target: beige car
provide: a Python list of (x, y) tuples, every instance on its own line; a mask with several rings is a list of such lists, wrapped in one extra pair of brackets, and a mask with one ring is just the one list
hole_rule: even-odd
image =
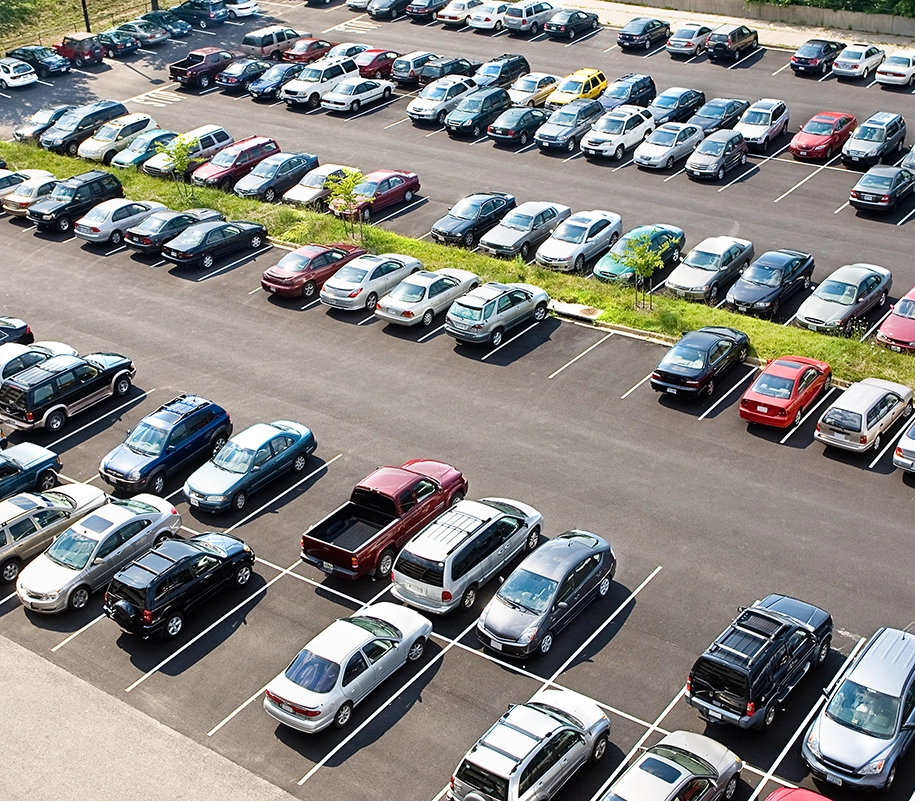
[(511, 86), (508, 91), (513, 105), (518, 106), (539, 107), (543, 106), (548, 96), (553, 92), (561, 78), (556, 75), (545, 73), (535, 73), (531, 72), (518, 78)]
[(130, 143), (142, 133), (146, 131), (158, 128), (157, 124), (149, 115), (142, 113), (133, 113), (116, 118), (106, 123), (91, 137), (79, 144), (78, 155), (82, 158), (89, 160), (102, 162), (107, 165), (122, 150), (128, 147)]
[(913, 407), (913, 391), (910, 387), (877, 378), (867, 378), (852, 385), (833, 403), (826, 409), (816, 426), (814, 437), (823, 444), (861, 453), (869, 449), (879, 451), (882, 438), (900, 417), (907, 418), (911, 415)]
[(298, 32), (291, 28), (279, 24), (251, 31), (245, 35), (239, 47), (242, 52), (253, 58), (279, 61), (283, 52), (291, 48), (300, 38), (310, 38), (312, 34), (307, 32)]
[(58, 179), (49, 173), (38, 177), (31, 178), (17, 185), (13, 191), (2, 199), (2, 209), (13, 216), (25, 217), (30, 206), (35, 203), (49, 198), (55, 186), (59, 183)]
[(330, 193), (329, 180), (337, 180), (344, 177), (347, 171), (356, 171), (355, 168), (334, 164), (325, 164), (317, 167), (308, 172), (297, 184), (285, 192), (282, 199), (284, 203), (299, 206), (308, 206), (325, 211), (327, 204), (326, 200)]
[(72, 522), (106, 503), (106, 494), (102, 489), (88, 484), (75, 483), (62, 486), (40, 493), (22, 493), (0, 502), (0, 581), (7, 583), (15, 580), (18, 576), (22, 565), (47, 548), (54, 538)]

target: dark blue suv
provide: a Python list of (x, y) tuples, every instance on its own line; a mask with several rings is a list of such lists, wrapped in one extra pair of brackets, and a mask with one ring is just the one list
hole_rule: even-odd
[(127, 439), (103, 458), (99, 469), (100, 477), (114, 488), (131, 492), (145, 491), (157, 495), (162, 495), (167, 477), (190, 463), (211, 457), (225, 444), (233, 429), (230, 416), (223, 408), (199, 396), (185, 394), (175, 398), (141, 420), (135, 429), (129, 431)]

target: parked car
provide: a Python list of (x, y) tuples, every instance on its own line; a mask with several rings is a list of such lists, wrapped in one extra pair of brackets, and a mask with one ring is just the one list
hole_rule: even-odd
[(750, 106), (746, 100), (722, 98), (715, 98), (706, 103), (689, 119), (690, 123), (701, 127), (707, 135), (715, 130), (732, 128), (740, 119), (743, 114)]
[(459, 27), (466, 26), (470, 15), (474, 9), (482, 5), (483, 0), (452, 0), (442, 10), (437, 13), (436, 20), (440, 22), (446, 27)]
[(77, 68), (103, 62), (104, 52), (96, 36), (87, 32), (73, 32), (65, 35), (60, 42), (56, 42), (53, 46), (57, 53), (70, 61)]
[(262, 247), (267, 235), (266, 227), (259, 223), (242, 220), (221, 221), (217, 220), (198, 223), (187, 228), (180, 234), (162, 247), (161, 254), (164, 259), (180, 266), (198, 266), (204, 269), (211, 269), (217, 258), (247, 248), (256, 250)]
[(640, 107), (623, 105), (602, 115), (592, 126), (590, 131), (581, 139), (581, 149), (586, 157), (606, 157), (621, 160), (625, 152), (640, 145), (654, 130), (654, 119), (648, 110)]
[[(139, 44), (145, 47), (153, 47), (163, 44), (169, 40), (170, 36), (169, 32), (164, 28), (147, 19), (139, 19), (124, 23), (118, 26), (117, 30), (121, 31), (139, 42)], [(99, 36), (100, 41), (104, 47), (104, 43)]]
[(885, 112), (877, 112), (856, 128), (844, 145), (841, 152), (841, 159), (844, 164), (852, 166), (856, 165), (871, 166), (884, 162), (891, 162), (898, 159), (905, 147), (906, 129), (905, 119), (897, 113)]
[(476, 81), (472, 78), (460, 76), (446, 76), (426, 85), (414, 99), (409, 102), (406, 109), (407, 116), (415, 122), (434, 122), (443, 126), (447, 114), (455, 108), (465, 95), (469, 94), (477, 89)]
[(445, 8), (450, 2), (450, 0), (410, 0), (410, 4), (406, 6), (405, 13), (414, 21), (420, 21), (433, 22), (438, 12)]
[(509, 87), (519, 78), (530, 73), (530, 65), (526, 58), (519, 54), (504, 53), (482, 64), (476, 71), (473, 76), (479, 86), (492, 86)]
[(326, 111), (332, 111), (353, 113), (357, 112), (365, 105), (369, 105), (380, 101), (384, 103), (390, 99), (396, 86), (391, 81), (369, 79), (358, 77), (352, 77), (341, 82), (331, 91), (324, 95), (321, 105)]
[(818, 285), (812, 294), (802, 303), (793, 321), (796, 326), (822, 332), (851, 332), (855, 322), (873, 308), (884, 306), (892, 285), (892, 275), (889, 270), (876, 265), (857, 263), (840, 267)]
[(896, 352), (915, 352), (915, 288), (913, 288), (895, 304), (891, 306), (890, 313), (878, 328), (875, 339), (879, 344), (883, 345)]
[(642, 17), (637, 17), (626, 24), (619, 32), (617, 38), (617, 44), (621, 50), (641, 48), (647, 51), (657, 44), (665, 41), (670, 37), (671, 31), (669, 22), (652, 18)]
[(0, 346), (0, 379), (5, 379), (33, 365), (41, 363), (56, 355), (78, 355), (76, 350), (63, 343), (46, 341), (26, 345), (14, 342), (6, 342)]
[(553, 110), (579, 99), (597, 99), (604, 91), (608, 85), (606, 77), (602, 71), (592, 68), (582, 68), (568, 75), (560, 81), (552, 93), (546, 98), (546, 109)]
[(783, 302), (799, 290), (809, 290), (815, 266), (814, 256), (804, 252), (786, 249), (765, 252), (750, 264), (727, 293), (725, 307), (732, 311), (775, 318)]
[(311, 170), (294, 186), (283, 194), (283, 202), (292, 205), (312, 207), (318, 210), (326, 210), (332, 182), (343, 178), (347, 172), (356, 172), (355, 168), (334, 164), (324, 164)]
[(789, 145), (789, 150), (794, 158), (821, 158), (830, 159), (834, 153), (839, 152), (857, 125), (857, 120), (854, 115), (841, 112), (822, 112), (813, 116), (794, 136)]
[(748, 145), (764, 152), (768, 150), (769, 144), (787, 132), (790, 120), (789, 112), (786, 104), (781, 100), (769, 98), (763, 98), (750, 106), (734, 126), (733, 130), (741, 134)]
[(848, 669), (830, 691), (826, 703), (820, 709), (803, 738), (801, 755), (815, 776), (832, 784), (858, 789), (889, 790), (912, 740), (912, 716), (911, 699), (915, 694), (915, 639), (908, 632), (882, 627), (870, 639), (857, 655)]
[(275, 62), (279, 62), (284, 52), (295, 46), (300, 39), (310, 39), (310, 33), (304, 33), (283, 25), (272, 25), (247, 32), (238, 48), (253, 59), (269, 59)]
[(169, 79), (187, 87), (195, 87), (201, 90), (206, 90), (218, 74), (225, 70), (233, 61), (245, 57), (241, 51), (223, 49), (219, 47), (211, 46), (193, 49), (182, 59), (169, 65), (168, 69)]
[(305, 67), (298, 76), (284, 84), (280, 91), (279, 97), (291, 108), (301, 104), (311, 109), (318, 109), (324, 95), (330, 92), (345, 79), (358, 76), (358, 67), (352, 58), (322, 59)]
[(575, 9), (560, 9), (549, 18), (543, 27), (544, 32), (551, 38), (567, 38), (572, 41), (580, 34), (586, 34), (593, 31), (597, 31), (600, 23), (596, 13)]
[(0, 343), (17, 343), (28, 345), (34, 343), (34, 336), (29, 325), (25, 321), (12, 317), (4, 316), (0, 318)]
[(229, 17), (228, 9), (222, 0), (186, 0), (180, 4), (169, 9), (170, 13), (200, 29), (204, 29), (224, 23)]
[(260, 161), (251, 172), (241, 178), (234, 186), (234, 193), (240, 197), (252, 197), (271, 203), (294, 186), (311, 170), (319, 166), (317, 156), (306, 153), (294, 153), (278, 152)]
[(436, 54), (426, 51), (418, 50), (398, 57), (392, 65), (391, 78), (396, 82), (403, 85), (415, 85), (419, 80), (419, 76), (422, 68), (427, 62), (440, 58)]
[(859, 210), (894, 212), (902, 201), (912, 194), (915, 184), (915, 174), (908, 168), (875, 166), (861, 177), (850, 193), (849, 202), (851, 206)]
[(80, 106), (70, 110), (57, 120), (55, 124), (44, 132), (40, 138), (40, 145), (46, 149), (71, 156), (76, 156), (80, 144), (91, 136), (106, 123), (114, 119), (129, 114), (123, 103), (107, 100), (103, 100)]
[(747, 164), (748, 148), (741, 134), (733, 130), (721, 129), (706, 136), (687, 160), (685, 168), (688, 177), (692, 179), (710, 178), (722, 180), (727, 172), (735, 166)]
[(624, 105), (648, 107), (657, 95), (655, 82), (650, 76), (642, 74), (628, 73), (607, 86), (603, 93), (598, 98), (605, 110), (612, 110)]
[(580, 98), (555, 109), (547, 120), (535, 131), (534, 140), (541, 151), (556, 149), (563, 149), (571, 153), (576, 151), (582, 138), (603, 114), (603, 108), (597, 100)]
[(166, 29), (171, 38), (179, 38), (188, 34), (192, 31), (192, 27), (190, 23), (179, 18), (170, 11), (164, 10), (158, 10), (145, 13), (139, 18), (148, 20), (160, 27)]
[(901, 437), (897, 442), (894, 452), (893, 459), (893, 465), (907, 473), (915, 472), (915, 422), (907, 425)]
[(38, 82), (38, 76), (34, 68), (27, 63), (18, 59), (7, 57), (5, 58), (0, 58), (0, 89), (20, 88)]
[(515, 80), (509, 89), (509, 95), (514, 105), (519, 106), (536, 107), (544, 105), (546, 100), (556, 87), (561, 78), (553, 74), (537, 72), (531, 72)]
[(715, 29), (709, 36), (707, 52), (708, 58), (712, 61), (723, 58), (729, 58), (736, 62), (742, 59), (746, 53), (755, 51), (758, 47), (758, 32), (743, 24), (727, 23)]
[(508, 214), (492, 229), (480, 239), (479, 244), (481, 250), (492, 255), (511, 257), (519, 255), (526, 261), (539, 244), (548, 237), (554, 228), (571, 214), (570, 208), (563, 205), (540, 201), (529, 201), (517, 207)]
[(493, 141), (495, 145), (518, 144), (524, 148), (535, 135), (537, 130), (546, 122), (550, 114), (542, 109), (523, 106), (515, 106), (505, 111), (490, 124), (487, 130), (489, 136)]
[(81, 216), (98, 203), (106, 199), (123, 197), (123, 188), (117, 178), (109, 173), (98, 170), (93, 170), (58, 182), (47, 199), (38, 201), (30, 205), (27, 211), (27, 218), (41, 229), (53, 228), (62, 233), (68, 232), (71, 228), (73, 219)]
[(164, 245), (190, 227), (204, 222), (224, 220), (224, 216), (218, 211), (207, 208), (198, 208), (181, 211), (163, 210), (154, 213), (144, 219), (140, 224), (127, 229), (124, 235), (124, 244), (129, 248), (143, 254), (159, 254)]
[(7, 57), (15, 58), (28, 64), (34, 68), (40, 78), (46, 78), (52, 75), (68, 73), (72, 67), (70, 60), (64, 57), (51, 47), (39, 45), (28, 45), (5, 52)]
[(418, 272), (422, 269), (422, 263), (413, 257), (392, 253), (376, 255), (364, 254), (347, 263), (331, 277), (325, 281), (319, 296), (324, 305), (345, 310), (353, 310), (364, 309), (371, 312), (375, 309), (379, 297), (385, 295), (410, 274)]
[(306, 466), (308, 459), (316, 450), (317, 442), (311, 430), (302, 424), (281, 420), (270, 423), (257, 423), (234, 435), (204, 465), (193, 472), (182, 487), (182, 493), (192, 507), (213, 513), (230, 509), (241, 511), (245, 506), (250, 495), (289, 470), (300, 474)]
[(438, 57), (425, 62), (419, 72), (419, 84), (424, 85), (450, 75), (472, 76), (483, 62), (473, 62), (461, 57)]
[(697, 398), (704, 394), (710, 397), (714, 394), (715, 379), (722, 376), (732, 365), (746, 362), (749, 348), (749, 338), (745, 333), (733, 328), (709, 326), (685, 334), (665, 355), (650, 377), (651, 389), (664, 394)]
[(401, 57), (399, 53), (381, 48), (368, 48), (355, 56), (354, 61), (359, 69), (359, 73), (362, 77), (378, 79), (388, 79), (392, 77), (393, 66), (396, 60)]
[(486, 86), (465, 96), (451, 112), (446, 116), (444, 124), (447, 132), (451, 137), (467, 135), (477, 139), (499, 115), (512, 106), (510, 98), (506, 90), (497, 86)]
[(532, 320), (537, 324), (548, 317), (549, 296), (544, 290), (532, 285), (520, 283), (504, 284), (488, 282), (455, 301), (446, 314), (445, 332), (462, 343), (487, 343), (497, 348), (502, 344), (506, 331), (522, 323)]
[(141, 223), (153, 213), (167, 209), (164, 204), (153, 201), (132, 201), (121, 197), (101, 202), (88, 211), (85, 215), (75, 221), (74, 234), (79, 239), (93, 244), (105, 243), (117, 246), (121, 244), (126, 230)]
[(422, 658), (426, 642), (432, 631), (432, 623), (416, 612), (389, 602), (381, 602), (366, 606), (349, 617), (338, 619), (306, 644), (286, 670), (267, 685), (263, 703), (265, 711), (280, 723), (306, 733), (314, 733), (332, 726), (341, 730), (351, 722), (354, 707), (396, 670), (407, 663), (416, 663)]
[(235, 19), (239, 17), (246, 17), (255, 15), (260, 13), (260, 9), (256, 0), (224, 0), (229, 19)]
[(480, 277), (469, 271), (451, 268), (442, 268), (434, 272), (420, 271), (405, 278), (376, 303), (375, 317), (383, 322), (405, 326), (419, 325), (429, 327), (437, 314), (449, 308), (453, 301), (479, 286)]
[(72, 110), (75, 106), (67, 105), (55, 105), (42, 108), (35, 112), (23, 121), (13, 132), (13, 136), (16, 141), (38, 143), (41, 135), (55, 124), (63, 115)]
[(639, 226), (627, 232), (617, 242), (595, 265), (592, 276), (598, 279), (613, 282), (628, 282), (636, 279), (634, 269), (623, 261), (630, 241), (636, 242), (645, 240), (650, 248), (660, 255), (665, 265), (678, 263), (687, 238), (681, 229), (665, 223)]
[(545, 242), (539, 246), (535, 259), (539, 265), (553, 270), (583, 272), (588, 261), (603, 254), (616, 243), (622, 232), (620, 215), (604, 210), (581, 211), (569, 217), (556, 228)]
[(177, 135), (176, 133), (156, 128), (139, 134), (127, 147), (116, 154), (110, 162), (112, 166), (124, 168), (133, 167), (138, 169), (147, 161), (159, 152), (159, 148), (168, 145)]
[(343, 217), (356, 217), (368, 222), (374, 212), (401, 203), (411, 203), (415, 195), (420, 189), (419, 177), (414, 173), (400, 170), (376, 170), (364, 176), (364, 178), (354, 189), (355, 201), (349, 205), (332, 200), (330, 206), (332, 212)]
[(499, 2), (487, 2), (473, 10), (467, 22), (469, 27), (480, 30), (490, 30), (496, 32), (503, 30), (505, 15), (511, 4), (507, 2), (497, 1)]
[(754, 248), (751, 241), (727, 236), (708, 237), (693, 248), (668, 277), (666, 287), (676, 296), (687, 299), (705, 301), (716, 306), (721, 289), (735, 279), (748, 267), (754, 256)]
[(832, 372), (828, 363), (801, 356), (784, 356), (769, 362), (753, 383), (743, 394), (738, 409), (740, 417), (749, 422), (781, 428), (797, 427), (822, 394), (830, 390), (832, 383)]
[(504, 801), (520, 801), (535, 793), (542, 799), (552, 798), (583, 764), (599, 762), (606, 753), (610, 730), (610, 721), (602, 710), (591, 700), (568, 690), (549, 687), (538, 691), (527, 704), (512, 705), (464, 756), (453, 774), (450, 795), (453, 801), (470, 801), (474, 798), (495, 795)]
[(505, 11), (504, 25), (510, 34), (529, 33), (535, 37), (544, 24), (555, 11), (557, 7), (547, 0), (522, 0), (513, 4)]
[(655, 123), (659, 126), (667, 122), (684, 122), (690, 119), (697, 110), (705, 104), (705, 96), (703, 92), (691, 89), (678, 87), (673, 87), (657, 95), (648, 106), (648, 110), (653, 116)]
[(285, 62), (281, 62), (273, 65), (264, 73), (249, 84), (248, 93), (254, 100), (277, 99), (280, 91), (284, 84), (296, 78), (304, 68), (304, 65)]
[(699, 126), (688, 123), (667, 122), (662, 124), (643, 141), (633, 152), (633, 161), (639, 167), (671, 170), (677, 161), (687, 158), (703, 140), (704, 132)]
[(230, 92), (235, 91), (242, 91), (247, 92), (251, 84), (263, 75), (272, 66), (271, 62), (260, 59), (253, 59), (241, 58), (232, 62), (222, 71), (215, 76), (216, 85), (223, 87), (224, 91)]
[(875, 76), (877, 83), (883, 85), (912, 86), (915, 82), (915, 52), (909, 51), (897, 51), (886, 58), (876, 71)]
[(555, 636), (593, 601), (607, 596), (616, 571), (617, 560), (612, 548), (604, 538), (586, 531), (572, 529), (538, 547), (526, 557), (505, 580), (479, 617), (475, 631), (478, 639), (485, 648), (510, 657), (523, 657), (546, 654), (551, 650)]
[(53, 173), (43, 170), (34, 170), (28, 169), (15, 172), (0, 168), (0, 198), (5, 198), (13, 194), (28, 181), (36, 179), (43, 180), (49, 180), (54, 179)]
[(480, 236), (490, 230), (511, 210), (515, 208), (516, 202), (513, 195), (500, 192), (477, 192), (464, 197), (448, 210), (447, 214), (432, 225), (431, 236), (433, 240), (446, 244), (462, 245), (472, 249)]
[(181, 517), (169, 501), (147, 494), (142, 494), (130, 499), (110, 501), (71, 525), (55, 539), (51, 546), (22, 570), (16, 583), (17, 594), (24, 607), (34, 612), (51, 613), (82, 610), (86, 606), (92, 593), (105, 585), (118, 570), (155, 544), (176, 536), (181, 526)]
[(79, 157), (93, 161), (99, 161), (105, 164), (110, 164), (115, 155), (127, 148), (131, 142), (143, 133), (159, 128), (157, 124), (149, 115), (142, 113), (135, 113), (116, 118), (104, 124), (90, 137), (86, 139), (79, 145), (78, 152)]
[(366, 7), (366, 11), (371, 18), (382, 18), (387, 17), (393, 21), (394, 20), (405, 13), (406, 8), (411, 0), (371, 0)]
[(2, 197), (2, 207), (4, 211), (12, 216), (25, 217), (30, 207), (37, 202), (48, 199), (59, 182), (53, 175), (29, 178), (13, 187), (11, 192)]
[[(186, 180), (200, 166), (224, 148), (232, 144), (234, 140), (230, 133), (220, 126), (214, 125), (204, 125), (179, 135), (183, 141), (189, 144), (188, 164), (184, 174)], [(175, 167), (173, 159), (167, 151), (150, 157), (142, 166), (142, 170), (148, 174), (158, 177), (167, 178), (175, 178)]]
[(183, 540), (167, 539), (129, 563), (114, 575), (105, 593), (104, 614), (117, 623), (123, 631), (146, 638), (157, 635), (169, 640), (177, 637), (184, 628), (185, 616), (206, 601), (219, 594), (246, 586), (250, 580), (255, 559), (254, 551), (241, 540), (229, 534), (208, 532)]
[(262, 276), (261, 285), (265, 292), (282, 297), (301, 297), (310, 299), (322, 288), (326, 280), (332, 276), (342, 267), (354, 259), (367, 253), (365, 248), (348, 243), (336, 243), (329, 245), (308, 245), (302, 246), (284, 255), (277, 264), (266, 269)]
[(860, 453), (870, 449), (879, 454), (882, 438), (897, 421), (912, 416), (913, 392), (911, 388), (901, 384), (876, 378), (866, 378), (850, 386), (824, 411), (816, 425), (814, 438), (825, 445)]
[(832, 64), (832, 73), (838, 78), (867, 78), (882, 65), (886, 57), (885, 51), (878, 47), (863, 43), (854, 43), (843, 49)]
[(299, 38), (294, 43), (292, 47), (285, 50), (282, 55), (282, 60), (286, 62), (306, 64), (316, 61), (325, 56), (328, 52), (336, 43), (318, 38)]
[(671, 35), (666, 44), (665, 49), (672, 57), (681, 56), (697, 56), (701, 54), (707, 49), (709, 37), (713, 29), (703, 23), (684, 23), (684, 24)]
[(280, 152), (279, 146), (273, 138), (259, 136), (250, 136), (221, 149), (214, 157), (194, 170), (191, 177), (193, 183), (200, 186), (215, 186), (227, 191), (232, 190), (239, 179), (250, 173), (257, 164), (269, 157)]
[(233, 431), (230, 415), (222, 407), (200, 396), (183, 393), (146, 416), (128, 433), (127, 439), (108, 453), (101, 461), (99, 471), (100, 478), (115, 489), (131, 492), (149, 492), (159, 497), (163, 494), (167, 479), (189, 464), (205, 456), (216, 455)]
[(815, 38), (807, 41), (793, 54), (789, 62), (792, 70), (795, 74), (806, 72), (817, 72), (824, 76), (831, 70), (834, 63), (847, 45), (843, 42)]
[(8, 446), (0, 456), (0, 497), (6, 498), (17, 493), (33, 491), (41, 492), (52, 489), (58, 482), (58, 476), (62, 468), (60, 457), (49, 449), (29, 442), (24, 442), (19, 444)]

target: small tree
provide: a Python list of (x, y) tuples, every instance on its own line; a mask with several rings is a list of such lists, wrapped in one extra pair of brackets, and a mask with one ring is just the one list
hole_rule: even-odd
[(172, 174), (180, 192), (187, 201), (195, 196), (192, 184), (185, 183), (185, 177), (191, 163), (191, 156), (198, 141), (197, 137), (181, 134), (167, 143), (157, 142), (156, 147), (157, 153), (166, 155), (172, 164)]
[(330, 192), (328, 205), (333, 212), (343, 220), (348, 234), (351, 238), (356, 239), (356, 226), (358, 222), (360, 241), (364, 239), (363, 223), (368, 217), (359, 211), (359, 206), (364, 202), (371, 204), (373, 199), (360, 194), (357, 190), (364, 180), (363, 172), (348, 168), (344, 168), (342, 177), (328, 178), (328, 186)]
[(651, 299), (650, 280), (654, 273), (663, 267), (663, 261), (658, 252), (651, 248), (650, 239), (646, 234), (628, 239), (620, 260), (621, 264), (634, 270), (635, 300), (636, 307), (640, 306), (639, 297), (639, 290), (643, 293), (642, 306), (647, 298), (648, 306), (651, 309)]

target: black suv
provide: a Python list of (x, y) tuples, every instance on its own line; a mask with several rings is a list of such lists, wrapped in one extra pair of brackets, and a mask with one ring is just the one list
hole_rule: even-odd
[(145, 638), (158, 634), (165, 638), (175, 638), (183, 628), (185, 614), (227, 586), (234, 588), (245, 586), (251, 578), (255, 555), (252, 549), (241, 540), (228, 534), (207, 532), (186, 540), (168, 539), (138, 558), (118, 572), (111, 581), (104, 596), (104, 613), (113, 620), (126, 632), (138, 634)]
[(479, 86), (496, 86), (505, 87), (509, 86), (518, 78), (531, 72), (529, 63), (525, 57), (519, 54), (505, 54), (501, 55), (486, 62), (478, 69), (474, 76)]
[(422, 67), (419, 73), (419, 85), (425, 85), (440, 78), (450, 75), (458, 75), (471, 76), (481, 66), (483, 62), (471, 62), (464, 58), (458, 57), (440, 57), (426, 62)]
[(52, 433), (62, 429), (68, 417), (84, 410), (113, 395), (123, 397), (129, 392), (136, 369), (132, 361), (125, 357), (114, 353), (93, 353), (84, 357), (58, 355), (5, 379), (0, 386), (0, 419), (14, 429), (29, 430), (43, 427)]
[(630, 73), (622, 76), (608, 86), (598, 99), (605, 110), (611, 110), (623, 105), (634, 105), (646, 107), (653, 101), (657, 94), (655, 82), (649, 75)]
[(106, 123), (118, 117), (128, 114), (127, 108), (121, 102), (109, 100), (102, 100), (74, 108), (67, 112), (40, 136), (40, 144), (45, 149), (75, 157), (82, 142), (92, 136)]
[(745, 25), (726, 24), (715, 29), (710, 35), (708, 40), (707, 55), (710, 60), (716, 60), (720, 58), (730, 58), (737, 62), (744, 53), (754, 50), (758, 47), (758, 32)]
[(471, 92), (446, 116), (444, 124), (449, 136), (470, 136), (477, 138), (504, 111), (513, 106), (507, 90), (494, 86)]
[(685, 700), (709, 723), (728, 723), (743, 728), (770, 729), (780, 705), (809, 669), (821, 666), (828, 656), (833, 629), (833, 620), (827, 612), (805, 602), (786, 596), (773, 594), (750, 607), (742, 609), (738, 616), (695, 663), (687, 680)]
[(39, 201), (30, 206), (27, 213), (28, 219), (40, 228), (55, 228), (62, 233), (70, 230), (73, 220), (82, 216), (90, 209), (104, 200), (124, 197), (123, 187), (115, 176), (105, 171), (93, 170), (62, 181), (56, 185), (48, 199)]

